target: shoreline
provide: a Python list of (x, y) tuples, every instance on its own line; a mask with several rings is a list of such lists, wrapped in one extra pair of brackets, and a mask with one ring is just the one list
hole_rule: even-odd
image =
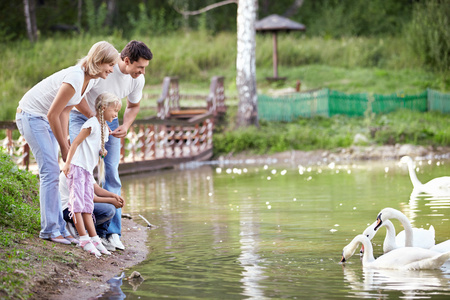
[[(34, 268), (36, 275), (31, 277), (29, 281), (31, 283), (30, 292), (33, 293), (31, 299), (94, 299), (98, 296), (108, 291), (110, 287), (107, 281), (123, 272), (125, 273), (124, 282), (131, 273), (129, 268), (136, 265), (145, 260), (149, 251), (146, 245), (149, 228), (139, 224), (132, 219), (128, 219), (122, 218), (122, 235), (121, 239), (126, 248), (123, 252), (119, 250), (112, 252), (111, 256), (102, 255), (99, 259), (94, 256), (75, 246), (68, 246), (51, 243), (44, 243), (38, 238), (37, 244), (43, 244), (48, 247), (52, 248), (48, 256), (50, 256), (54, 259), (47, 262), (45, 266), (41, 264)], [(68, 251), (72, 252), (73, 257), (72, 262), (65, 261), (64, 256), (71, 256)]]

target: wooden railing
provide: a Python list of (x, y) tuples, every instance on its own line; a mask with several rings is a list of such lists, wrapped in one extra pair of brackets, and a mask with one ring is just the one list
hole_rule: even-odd
[[(212, 149), (213, 117), (211, 113), (188, 121), (180, 120), (162, 120), (158, 118), (150, 118), (142, 120), (135, 120), (126, 137), (122, 138), (121, 149), (121, 159), (119, 167), (120, 174), (127, 174), (147, 171), (164, 168), (171, 167), (177, 164), (194, 160), (208, 160), (212, 155)], [(0, 144), (15, 160), (17, 164), (27, 169), (36, 170), (36, 164), (30, 152), (28, 145), (22, 135), (14, 139), (13, 136), (18, 136), (18, 131), (14, 122), (0, 122), (0, 130), (6, 130), (5, 137)]]
[[(165, 77), (163, 81), (162, 91), (161, 95), (157, 101), (157, 117), (161, 119), (166, 119), (183, 114), (183, 110), (188, 110), (180, 106), (180, 99), (179, 82), (177, 77)], [(224, 114), (226, 110), (224, 88), (224, 76), (215, 76), (211, 78), (210, 89), (208, 96), (206, 97), (206, 101), (203, 111), (197, 109), (198, 114), (209, 113), (215, 117), (219, 114)], [(190, 111), (192, 116), (196, 113), (191, 107)], [(184, 115), (190, 115), (186, 111)]]

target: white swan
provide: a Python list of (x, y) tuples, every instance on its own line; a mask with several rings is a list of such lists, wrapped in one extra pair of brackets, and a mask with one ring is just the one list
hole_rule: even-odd
[(385, 208), (380, 211), (377, 217), (377, 224), (374, 228), (374, 232), (382, 225), (384, 221), (394, 218), (399, 220), (402, 224), (405, 230), (404, 231), (404, 242), (399, 239), (398, 242), (398, 246), (411, 247), (415, 245), (419, 245), (423, 248), (429, 248), (435, 245), (435, 234), (434, 227), (430, 226), (430, 230), (418, 230), (418, 235), (416, 238), (421, 240), (415, 241), (415, 236), (410, 222), (406, 216), (401, 212), (395, 209), (391, 208)]
[(424, 184), (421, 183), (418, 179), (414, 168), (414, 164), (412, 158), (408, 156), (403, 156), (399, 162), (407, 164), (410, 178), (413, 185), (413, 192), (418, 193), (422, 193), (442, 195), (450, 195), (450, 176), (437, 177), (431, 180)]
[[(396, 237), (395, 232), (396, 234), (395, 228), (392, 222), (387, 219), (382, 222), (382, 226), (386, 228), (386, 234), (383, 245), (384, 254), (394, 249), (405, 247), (405, 230), (401, 231)], [(413, 242), (412, 246), (417, 247), (428, 249), (435, 245), (435, 231), (432, 224), (428, 230), (421, 228), (412, 228), (413, 236)], [(378, 230), (374, 230), (378, 223), (378, 221), (376, 221), (366, 228), (363, 234), (371, 240), (372, 240)], [(445, 251), (438, 251), (441, 252), (447, 252)]]
[(353, 255), (360, 243), (363, 243), (365, 249), (362, 262), (364, 268), (386, 269), (407, 270), (438, 269), (450, 258), (450, 252), (440, 253), (426, 249), (415, 247), (407, 247), (395, 249), (375, 259), (373, 255), (373, 248), (369, 239), (361, 234), (355, 237), (343, 250), (341, 262), (344, 262)]
[(430, 250), (437, 252), (444, 253), (450, 251), (450, 240), (449, 240), (442, 242), (431, 247)]

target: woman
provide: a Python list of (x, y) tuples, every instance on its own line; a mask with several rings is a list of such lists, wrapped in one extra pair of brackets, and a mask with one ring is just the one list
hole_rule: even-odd
[(68, 140), (68, 119), (69, 113), (73, 106), (77, 105), (93, 85), (93, 79), (100, 78), (104, 79), (113, 71), (113, 67), (118, 61), (118, 52), (111, 44), (101, 41), (93, 45), (86, 57), (82, 58), (76, 65), (57, 72), (38, 83), (25, 94), (19, 103), (16, 116), (16, 122), (18, 129), (29, 145), (38, 164), (40, 181), (40, 199), (41, 225), (40, 238), (49, 239), (55, 242), (66, 244), (76, 242), (66, 231), (62, 214), (59, 190), (59, 176), (60, 170), (58, 160), (58, 144), (61, 151), (62, 158), (65, 162), (70, 146)]

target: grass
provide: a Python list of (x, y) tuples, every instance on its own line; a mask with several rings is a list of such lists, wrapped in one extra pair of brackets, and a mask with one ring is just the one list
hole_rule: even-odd
[[(266, 77), (272, 77), (272, 38), (268, 35), (257, 35), (256, 61), (258, 93), (266, 93), (273, 88), (295, 87), (297, 80), (301, 81), (303, 90), (326, 87), (348, 93), (363, 92), (372, 92), (380, 94), (388, 94), (401, 91), (407, 93), (416, 93), (428, 87), (447, 93), (450, 87), (448, 74), (434, 73), (426, 70), (420, 60), (414, 56), (402, 38), (351, 38), (330, 39), (315, 37), (306, 38), (300, 33), (280, 34), (278, 38), (279, 66), (279, 76), (287, 76), (287, 81), (280, 83), (268, 83)], [(154, 57), (147, 69), (145, 93), (152, 95), (160, 95), (162, 81), (165, 76), (178, 76), (180, 80), (180, 93), (208, 94), (210, 77), (217, 75), (225, 76), (225, 92), (230, 101), (237, 102), (235, 78), (236, 74), (236, 33), (222, 33), (215, 35), (209, 35), (200, 31), (180, 31), (162, 36), (137, 36), (133, 38), (145, 41), (152, 50)], [(120, 51), (128, 41), (118, 33), (110, 36), (94, 36), (83, 34), (72, 38), (58, 37), (43, 39), (33, 45), (26, 41), (13, 42), (0, 45), (1, 56), (0, 61), (5, 67), (0, 74), (0, 102), (3, 108), (0, 114), (0, 120), (14, 120), (17, 104), (25, 92), (42, 79), (61, 69), (75, 64), (78, 59), (85, 55), (93, 44), (100, 40), (110, 41)], [(156, 106), (157, 96), (145, 101), (142, 106)]]
[[(214, 153), (215, 157), (226, 154), (244, 152), (258, 154), (268, 154), (292, 150), (301, 150), (305, 151), (323, 149), (337, 149), (353, 146), (355, 134), (363, 134), (368, 140), (364, 145), (386, 145), (403, 144), (426, 145), (435, 147), (444, 146), (450, 146), (450, 130), (448, 130), (448, 115), (435, 112), (428, 112), (424, 113), (405, 110), (400, 110), (389, 114), (366, 117), (349, 117), (338, 115), (329, 118), (325, 117), (301, 118), (289, 123), (260, 121), (260, 129), (253, 127), (242, 129), (230, 129), (223, 132), (218, 132), (213, 135)], [(232, 122), (235, 112), (230, 112), (228, 122)]]

